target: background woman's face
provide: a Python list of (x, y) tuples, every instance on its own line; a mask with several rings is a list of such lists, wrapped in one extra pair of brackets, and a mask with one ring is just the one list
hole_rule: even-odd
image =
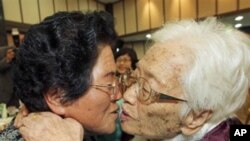
[[(119, 115), (117, 113), (118, 107), (115, 101), (121, 97), (120, 93), (112, 102), (110, 97), (111, 91), (106, 87), (99, 88), (91, 87), (84, 95), (67, 107), (67, 112), (65, 116), (73, 118), (80, 122), (83, 126), (85, 130), (97, 133), (112, 133), (115, 129), (115, 121)], [(92, 73), (92, 79), (93, 77), (92, 85), (99, 84), (104, 85), (108, 84), (112, 84), (113, 80), (114, 80), (116, 68), (112, 52), (110, 46), (106, 46), (101, 49), (96, 63), (94, 66)]]
[(124, 55), (119, 56), (116, 60), (117, 71), (121, 74), (124, 74), (127, 70), (132, 68), (132, 62), (130, 56), (128, 54), (124, 54)]

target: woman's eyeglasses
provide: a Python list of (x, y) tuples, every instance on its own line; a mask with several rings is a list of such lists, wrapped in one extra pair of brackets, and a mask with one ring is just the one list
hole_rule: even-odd
[(135, 77), (129, 76), (131, 77), (126, 77), (128, 78), (127, 80), (123, 82), (122, 86), (127, 88), (124, 89), (126, 89), (130, 87), (130, 86), (135, 85), (135, 90), (138, 98), (140, 102), (144, 103), (145, 104), (149, 104), (155, 102), (162, 102), (177, 101), (186, 102), (188, 101), (175, 97), (162, 93), (157, 92), (151, 88), (150, 84), (145, 78), (141, 77)]
[[(174, 101), (187, 102), (187, 100), (186, 100), (171, 96), (167, 94), (161, 93), (156, 91), (151, 88), (150, 84), (145, 78), (141, 77), (134, 77), (129, 74), (125, 77), (115, 78), (113, 82), (110, 84), (97, 84), (91, 85), (96, 88), (97, 88), (110, 95), (112, 101), (113, 100), (114, 100), (121, 91), (122, 95), (126, 90), (127, 89), (133, 85), (135, 85), (135, 91), (140, 102), (145, 103), (143, 104), (148, 104), (156, 102), (165, 102)], [(102, 88), (107, 88), (108, 90), (108, 91), (101, 89)]]
[[(119, 93), (120, 93), (120, 89), (118, 79), (116, 78), (114, 78), (113, 82), (110, 84), (98, 84), (90, 85), (110, 95), (111, 100), (117, 99), (116, 98)], [(109, 90), (107, 91), (101, 88), (106, 88)]]

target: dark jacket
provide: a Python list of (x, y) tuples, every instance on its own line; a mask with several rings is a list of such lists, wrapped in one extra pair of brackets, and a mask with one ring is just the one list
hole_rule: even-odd
[(241, 125), (242, 123), (236, 118), (230, 118), (222, 122), (206, 134), (201, 141), (230, 141), (230, 125)]

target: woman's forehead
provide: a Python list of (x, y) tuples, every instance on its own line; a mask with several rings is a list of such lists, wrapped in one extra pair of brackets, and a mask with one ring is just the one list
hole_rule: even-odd
[[(106, 75), (106, 73), (115, 72), (116, 68), (115, 61), (114, 63), (114, 58), (110, 46), (106, 46), (102, 48), (98, 56), (96, 64), (94, 65), (93, 72), (91, 72), (95, 75), (96, 74)], [(110, 67), (107, 67), (108, 66)]]
[(139, 61), (138, 66), (139, 69), (141, 73), (154, 77), (155, 79), (160, 81), (164, 81), (163, 77), (164, 78), (169, 78), (177, 74), (179, 77), (179, 75), (187, 65), (188, 61), (187, 54), (183, 54), (184, 50), (187, 50), (177, 46), (173, 46), (173, 44), (157, 44), (153, 46), (150, 49), (143, 58)]

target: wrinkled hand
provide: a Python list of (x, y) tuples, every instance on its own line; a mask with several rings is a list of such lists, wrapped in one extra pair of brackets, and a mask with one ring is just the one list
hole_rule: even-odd
[(10, 62), (15, 58), (15, 53), (13, 49), (8, 49), (6, 53), (6, 56), (5, 56), (8, 64)]
[(50, 112), (42, 112), (40, 113), (32, 113), (22, 119), (21, 128), (20, 126), (19, 131), (24, 139), (27, 141), (59, 141), (57, 140), (64, 141), (82, 141), (83, 139), (84, 132), (83, 128), (80, 123), (79, 123), (75, 120), (70, 118), (66, 118), (64, 119), (57, 115)]
[(17, 129), (18, 128), (22, 125), (22, 119), (26, 117), (29, 113), (27, 108), (24, 106), (26, 105), (20, 104), (19, 111), (16, 117), (15, 118), (14, 125)]

